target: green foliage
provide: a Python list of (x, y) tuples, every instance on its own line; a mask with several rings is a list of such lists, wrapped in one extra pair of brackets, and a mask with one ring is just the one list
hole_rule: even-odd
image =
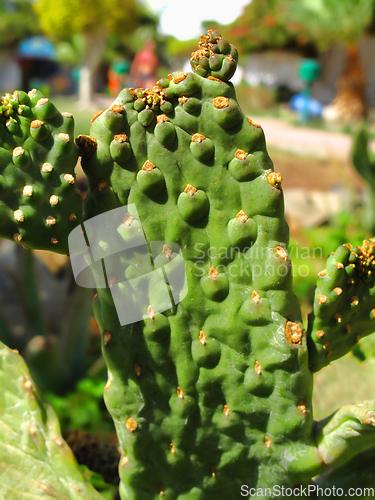
[(17, 0), (10, 2), (7, 0), (0, 0), (0, 48), (8, 49), (14, 46), (24, 38), (38, 33), (39, 28), (37, 17), (33, 9), (31, 1), (25, 0)]
[(85, 0), (78, 2), (71, 0), (57, 0), (52, 4), (47, 0), (39, 0), (34, 6), (39, 18), (41, 28), (52, 37), (65, 39), (74, 34), (81, 33), (87, 33), (93, 35), (114, 32), (119, 33), (130, 32), (135, 28), (141, 17), (141, 11), (139, 6), (135, 0), (126, 0), (126, 2), (118, 0), (101, 1), (97, 0), (95, 1)]

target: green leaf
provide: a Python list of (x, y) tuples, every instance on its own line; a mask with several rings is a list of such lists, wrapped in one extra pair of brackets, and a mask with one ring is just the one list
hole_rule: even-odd
[(0, 342), (0, 498), (23, 500), (53, 499), (60, 500), (103, 500), (103, 498), (82, 475), (73, 454), (61, 436), (58, 420), (51, 407), (44, 400), (34, 384), (24, 361), (17, 351), (13, 351)]

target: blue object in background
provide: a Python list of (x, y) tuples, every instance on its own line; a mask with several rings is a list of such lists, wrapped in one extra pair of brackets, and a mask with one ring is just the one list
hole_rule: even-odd
[(55, 60), (55, 49), (53, 44), (47, 39), (41, 36), (34, 36), (24, 40), (19, 44), (18, 53), (19, 58), (24, 59), (40, 59)]
[(310, 97), (306, 97), (303, 93), (298, 93), (293, 96), (289, 102), (290, 108), (302, 115), (306, 112), (306, 108), (307, 109), (309, 117), (318, 118), (322, 117), (323, 108), (322, 104), (318, 101)]

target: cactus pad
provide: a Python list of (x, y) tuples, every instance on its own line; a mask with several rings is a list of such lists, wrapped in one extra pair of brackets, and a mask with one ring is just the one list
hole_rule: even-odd
[(2, 477), (0, 488), (0, 497), (4, 499), (22, 499), (30, 498), (41, 500), (45, 498), (71, 500), (104, 500), (83, 477), (72, 453), (61, 436), (57, 418), (51, 407), (43, 399), (33, 382), (26, 366), (20, 355), (0, 342), (0, 389), (1, 393), (0, 404), (0, 458)]
[(28, 93), (16, 92), (12, 95), (8, 94), (0, 99), (0, 236), (13, 239), (27, 247), (46, 249), (62, 253), (68, 253), (67, 236), (81, 218), (80, 197), (76, 194), (74, 169), (78, 158), (78, 151), (75, 146), (73, 133), (74, 123), (71, 113), (60, 113), (50, 101), (42, 95), (40, 91), (33, 90)]

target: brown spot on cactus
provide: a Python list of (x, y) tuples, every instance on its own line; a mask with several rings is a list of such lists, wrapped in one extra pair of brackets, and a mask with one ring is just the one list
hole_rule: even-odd
[(33, 187), (29, 185), (25, 185), (27, 186), (24, 186), (22, 194), (29, 197), (33, 195)]
[(24, 222), (25, 219), (22, 210), (19, 209), (14, 211), (14, 219), (18, 222)]
[(37, 92), (37, 89), (33, 88), (35, 89), (31, 89), (28, 93), (28, 95), (31, 99)]
[(258, 128), (261, 128), (261, 125), (253, 121), (249, 118), (248, 119), (249, 124)]
[(325, 342), (323, 345), (323, 349), (325, 349), (326, 350), (329, 345), (329, 342)]
[(302, 342), (303, 334), (303, 330), (301, 326), (298, 322), (286, 321), (285, 331), (285, 335), (288, 341), (293, 344), (301, 344)]
[(103, 113), (106, 111), (105, 108), (104, 110), (100, 110), (95, 113), (93, 118), (91, 120), (91, 124)]
[(195, 133), (192, 137), (192, 141), (196, 143), (200, 143), (204, 141), (205, 140), (205, 136), (199, 133)]
[(13, 238), (16, 242), (20, 242), (22, 241), (22, 237), (19, 233), (15, 233), (13, 236)]
[(319, 304), (323, 304), (326, 303), (327, 299), (328, 298), (324, 295), (319, 295), (318, 298), (318, 302)]
[(246, 214), (243, 210), (240, 210), (236, 215), (237, 220), (242, 223), (244, 223), (248, 220), (248, 216)]
[(73, 118), (73, 114), (69, 112), (62, 112), (61, 115), (66, 118)]
[(125, 455), (121, 458), (120, 462), (120, 466), (122, 467), (127, 465), (129, 461), (128, 457)]
[(106, 390), (108, 390), (110, 388), (111, 384), (111, 381), (112, 380), (108, 379), (106, 384), (104, 388)]
[(216, 469), (213, 465), (210, 470), (211, 472), (211, 476), (214, 477), (216, 476)]
[(29, 433), (33, 436), (35, 435), (37, 430), (35, 425), (34, 423), (30, 423), (28, 426)]
[(272, 172), (267, 175), (267, 180), (272, 187), (279, 189), (281, 188), (282, 180), (282, 176), (280, 173)]
[(307, 411), (306, 404), (304, 400), (300, 400), (297, 405), (298, 410), (303, 413), (306, 413)]
[(147, 160), (143, 163), (142, 170), (146, 171), (150, 171), (154, 169), (155, 167), (155, 166), (151, 161)]
[(70, 140), (70, 138), (68, 134), (64, 133), (59, 133), (58, 136), (58, 138), (64, 142), (68, 143)]
[(65, 174), (64, 176), (64, 180), (70, 184), (74, 184), (75, 183), (75, 179), (73, 175), (71, 174)]
[(265, 444), (267, 448), (270, 448), (272, 444), (272, 443), (271, 439), (267, 436), (265, 436)]
[(228, 107), (229, 105), (229, 100), (228, 98), (223, 96), (219, 96), (219, 97), (214, 98), (213, 103), (214, 107), (218, 109), (223, 109)]
[(200, 341), (202, 345), (205, 345), (207, 342), (207, 338), (206, 334), (202, 331), (200, 331), (199, 338)]
[(254, 303), (259, 304), (260, 300), (260, 298), (261, 298), (259, 293), (255, 290), (254, 289), (251, 295), (251, 299)]
[(262, 368), (260, 363), (258, 362), (260, 361), (256, 361), (255, 366), (254, 368), (256, 373), (258, 374), (256, 375), (261, 375), (262, 371)]
[(351, 278), (346, 282), (351, 285), (354, 284), (355, 284), (355, 279), (353, 278)]
[(180, 387), (177, 387), (177, 390), (176, 390), (178, 398), (183, 399), (184, 397), (184, 393)]
[(318, 275), (319, 277), (323, 277), (327, 275), (327, 274), (326, 270), (322, 270), (322, 271), (318, 273)]
[(211, 267), (209, 271), (209, 274), (210, 278), (215, 280), (218, 276), (219, 274), (217, 270), (213, 267)]
[(56, 223), (56, 219), (52, 216), (48, 216), (46, 219), (46, 224), (49, 225), (55, 225)]
[(107, 330), (105, 330), (104, 333), (103, 338), (105, 346), (106, 345), (108, 345), (111, 341), (113, 337), (111, 333)]
[(36, 104), (36, 105), (40, 106), (49, 102), (49, 99), (47, 98), (42, 98), (38, 100)]
[(44, 483), (38, 483), (38, 488), (39, 488), (44, 491), (47, 492), (49, 489), (48, 485), (47, 485)]
[(136, 421), (131, 417), (129, 417), (126, 421), (126, 428), (132, 433), (137, 429), (138, 425)]
[(185, 187), (184, 192), (188, 194), (189, 196), (193, 196), (197, 190), (195, 187), (189, 184), (187, 184), (186, 189)]
[(80, 135), (75, 139), (75, 143), (79, 149), (79, 153), (83, 160), (87, 160), (94, 154), (97, 149), (97, 143), (95, 138), (90, 135)]
[(30, 123), (30, 127), (33, 129), (36, 129), (42, 126), (43, 124), (44, 126), (44, 122), (40, 120), (34, 120)]
[(49, 163), (48, 164), (47, 162), (42, 165), (41, 171), (45, 173), (49, 173), (53, 170), (53, 166)]
[(359, 304), (359, 300), (358, 297), (354, 296), (351, 298), (351, 303), (355, 305), (358, 305)]
[(99, 191), (102, 191), (108, 188), (109, 184), (107, 180), (103, 179), (100, 179), (98, 183), (97, 182), (97, 187)]
[(53, 237), (54, 238), (50, 238), (52, 239), (50, 240), (52, 244), (58, 244), (58, 240), (57, 239)]
[(289, 257), (288, 253), (286, 249), (280, 246), (276, 246), (274, 249), (274, 251), (278, 257), (285, 261), (287, 261)]
[(123, 223), (127, 226), (130, 226), (132, 223), (134, 219), (129, 213), (126, 213), (123, 219)]
[(344, 265), (340, 262), (335, 262), (335, 265), (337, 269), (343, 269), (344, 267)]
[(111, 287), (119, 282), (118, 281), (118, 280), (116, 275), (114, 274), (110, 274), (108, 277), (107, 282), (108, 280), (108, 286)]
[(248, 154), (247, 152), (241, 149), (237, 149), (234, 156), (238, 159), (241, 160), (245, 160), (247, 158)]
[(155, 317), (155, 312), (151, 305), (149, 305), (147, 309), (147, 314), (146, 312), (147, 316), (151, 319), (154, 319)]
[(172, 250), (166, 245), (163, 245), (162, 253), (165, 258), (169, 260), (172, 254)]
[(341, 295), (343, 291), (342, 288), (338, 287), (336, 287), (335, 286), (334, 291), (337, 295)]
[(346, 324), (345, 327), (346, 332), (349, 333), (351, 332), (351, 328), (349, 324)]
[(339, 323), (341, 323), (342, 319), (341, 315), (337, 313), (334, 315), (334, 319)]
[(59, 200), (58, 196), (54, 195), (52, 195), (49, 199), (49, 203), (53, 206), (58, 204)]
[(124, 133), (120, 134), (118, 134), (114, 136), (115, 141), (117, 141), (119, 143), (123, 143), (128, 142), (128, 136)]
[(28, 390), (34, 389), (33, 388), (33, 383), (29, 377), (24, 377), (23, 384), (24, 387)]
[(25, 150), (21, 147), (16, 147), (15, 149), (14, 147), (12, 154), (14, 157), (18, 157), (24, 154), (25, 152)]
[(75, 221), (77, 220), (77, 216), (73, 213), (69, 216), (70, 221)]
[(178, 98), (179, 103), (182, 105), (187, 102), (189, 98), (186, 96), (182, 96)]
[(111, 109), (113, 112), (122, 114), (126, 111), (125, 110), (124, 106), (119, 104), (114, 104), (116, 105), (113, 105)]
[(176, 76), (173, 80), (173, 83), (177, 84), (181, 82), (186, 79), (187, 75), (187, 73), (180, 73), (180, 74)]
[(324, 332), (323, 330), (318, 330), (316, 333), (317, 337), (319, 338), (323, 337), (325, 333)]
[(142, 369), (140, 365), (136, 362), (134, 365), (134, 370), (137, 376), (139, 377), (141, 375), (142, 371)]
[(172, 454), (176, 454), (176, 448), (173, 443), (170, 443), (169, 448)]
[(64, 446), (63, 445), (63, 441), (60, 437), (56, 437), (54, 440), (56, 445), (60, 447)]
[(224, 415), (228, 417), (229, 417), (230, 413), (230, 410), (228, 405), (224, 405), (223, 410)]
[(165, 123), (170, 121), (168, 117), (164, 114), (160, 114), (162, 115), (158, 115), (156, 119), (158, 125), (160, 123)]

